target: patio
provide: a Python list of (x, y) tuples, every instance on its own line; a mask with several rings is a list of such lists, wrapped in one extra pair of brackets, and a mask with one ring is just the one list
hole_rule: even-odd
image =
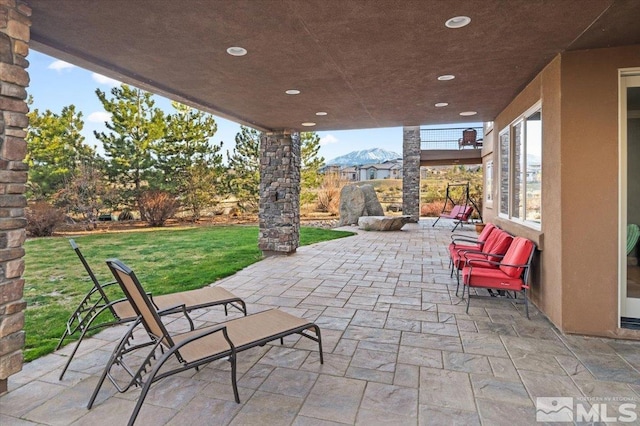
[[(218, 283), (246, 300), (250, 314), (273, 306), (316, 321), (322, 330), (326, 364), (320, 365), (314, 342), (287, 338), (284, 346), (275, 344), (239, 353), (238, 372), (241, 404), (234, 403), (227, 363), (222, 361), (166, 379), (153, 386), (136, 424), (164, 425), (232, 424), (314, 425), (327, 424), (480, 424), (536, 424), (535, 397), (573, 397), (586, 403), (607, 403), (608, 416), (617, 416), (619, 404), (640, 402), (640, 343), (562, 335), (533, 306), (530, 321), (512, 304), (474, 299), (468, 316), (463, 302), (455, 296), (455, 279), (449, 278), (446, 247), (451, 233), (448, 224), (431, 228), (432, 220), (422, 220), (417, 224), (407, 224), (402, 232), (361, 232), (356, 236), (300, 248), (295, 255), (268, 258)], [(128, 419), (139, 390), (118, 394), (110, 383), (105, 384), (92, 411), (84, 407), (115, 342), (125, 329), (112, 327), (87, 341), (62, 382), (57, 379), (69, 347), (28, 364), (9, 380), (9, 393), (0, 398), (0, 425), (57, 424), (121, 425)], [(193, 312), (197, 327), (224, 319), (222, 308)], [(186, 329), (186, 321), (175, 317), (169, 328), (176, 330)]]

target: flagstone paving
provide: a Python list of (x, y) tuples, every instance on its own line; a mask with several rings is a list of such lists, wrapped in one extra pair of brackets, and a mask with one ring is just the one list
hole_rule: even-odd
[[(219, 361), (163, 380), (153, 385), (136, 423), (144, 425), (316, 425), (353, 424), (357, 425), (536, 424), (536, 397), (575, 397), (586, 401), (608, 403), (609, 417), (624, 403), (632, 404), (640, 418), (640, 342), (563, 335), (532, 306), (530, 321), (525, 318), (521, 305), (489, 300), (473, 300), (467, 315), (465, 303), (455, 296), (455, 278), (449, 277), (447, 251), (451, 228), (444, 225), (434, 228), (429, 220), (407, 225), (399, 232), (359, 232), (358, 236), (302, 247), (292, 256), (267, 258), (217, 283), (246, 299), (250, 314), (275, 307), (317, 322), (322, 331), (325, 362), (320, 365), (316, 344), (306, 339), (287, 337), (282, 346), (278, 342), (239, 353), (238, 370), (241, 404), (234, 403), (227, 361)], [(107, 381), (91, 411), (85, 406), (117, 339), (124, 333), (124, 327), (114, 327), (86, 340), (62, 382), (57, 379), (70, 346), (25, 365), (23, 371), (9, 379), (9, 392), (0, 398), (0, 425), (117, 425), (126, 423), (140, 390), (134, 389), (121, 394)], [(196, 326), (210, 325), (226, 318), (220, 308), (192, 312)], [(175, 316), (168, 328), (177, 331), (186, 328), (186, 321)]]

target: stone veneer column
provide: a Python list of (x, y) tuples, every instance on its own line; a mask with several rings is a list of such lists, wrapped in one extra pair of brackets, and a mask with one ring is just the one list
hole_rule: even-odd
[(22, 298), (24, 285), (22, 274), (24, 270), (24, 252), (23, 245), (26, 235), (26, 221), (24, 211), (26, 200), (24, 195), (27, 178), (27, 166), (23, 161), (26, 154), (25, 129), (28, 125), (26, 97), (26, 88), (29, 83), (27, 54), (29, 49), (31, 18), (31, 9), (21, 2), (14, 0), (0, 0), (0, 394), (7, 391), (8, 377), (22, 369), (23, 360), (22, 351), (25, 339), (23, 328), (26, 303)]
[(420, 214), (420, 132), (419, 126), (403, 127), (403, 215), (409, 215), (412, 222), (418, 222)]
[(260, 192), (259, 215), (259, 247), (265, 256), (281, 254), (289, 254), (295, 252), (299, 244), (300, 212), (300, 136), (298, 132), (285, 130), (273, 132), (262, 133), (260, 147)]

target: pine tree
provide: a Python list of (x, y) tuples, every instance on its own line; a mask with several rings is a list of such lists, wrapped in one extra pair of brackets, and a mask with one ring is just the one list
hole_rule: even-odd
[(229, 170), (227, 180), (230, 191), (237, 198), (239, 206), (246, 211), (257, 211), (259, 204), (259, 196), (260, 172), (259, 163), (260, 133), (256, 130), (245, 126), (241, 126), (241, 130), (236, 136), (235, 140), (236, 144), (231, 154), (227, 153), (228, 165)]
[(159, 179), (158, 186), (179, 196), (183, 204), (190, 210), (193, 221), (199, 219), (203, 209), (214, 204), (217, 199), (224, 195), (223, 186), (220, 182), (223, 171), (223, 162), (221, 152), (222, 144), (217, 145), (212, 143), (210, 139), (214, 136), (217, 130), (217, 125), (213, 116), (173, 101), (172, 105), (176, 111), (167, 117), (167, 130), (166, 137), (158, 142), (155, 147), (158, 160), (158, 168), (161, 172)]
[(96, 157), (95, 150), (91, 147), (84, 143), (84, 138), (81, 134), (84, 125), (81, 112), (76, 112), (74, 104), (62, 108), (60, 115), (47, 109), (43, 114), (37, 108), (28, 113), (29, 121), (26, 138), (27, 148), (26, 162), (30, 168), (27, 194), (29, 198), (48, 200), (58, 191), (63, 188), (66, 182), (73, 177), (80, 164), (93, 161)]
[(319, 156), (320, 142), (320, 137), (314, 132), (304, 132), (300, 134), (301, 146), (301, 202), (308, 203), (317, 199), (316, 189), (322, 184), (322, 176), (319, 169), (324, 165), (324, 158)]
[(148, 183), (152, 176), (156, 162), (152, 154), (152, 147), (164, 136), (165, 130), (164, 114), (155, 104), (151, 93), (124, 85), (111, 89), (111, 98), (107, 98), (106, 94), (97, 88), (96, 93), (106, 112), (111, 113), (111, 120), (105, 123), (109, 132), (94, 132), (96, 138), (102, 142), (107, 156), (106, 172), (110, 181), (118, 186), (123, 204), (129, 207), (139, 207), (139, 199), (143, 189)]

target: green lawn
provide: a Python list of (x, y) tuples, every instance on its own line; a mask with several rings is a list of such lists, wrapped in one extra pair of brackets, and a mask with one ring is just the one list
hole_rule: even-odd
[[(114, 280), (103, 261), (108, 258), (117, 257), (133, 269), (147, 291), (158, 295), (199, 288), (230, 275), (259, 260), (262, 256), (257, 246), (258, 228), (254, 226), (218, 226), (177, 229), (171, 228), (80, 236), (74, 238), (101, 283)], [(24, 353), (25, 360), (29, 361), (53, 351), (65, 327), (66, 320), (92, 285), (89, 278), (67, 239), (55, 237), (30, 240), (25, 243), (25, 278), (24, 297), (28, 304), (25, 316), (26, 345)], [(348, 232), (302, 227), (300, 233), (301, 246), (352, 235)], [(120, 298), (117, 286), (112, 288)]]

